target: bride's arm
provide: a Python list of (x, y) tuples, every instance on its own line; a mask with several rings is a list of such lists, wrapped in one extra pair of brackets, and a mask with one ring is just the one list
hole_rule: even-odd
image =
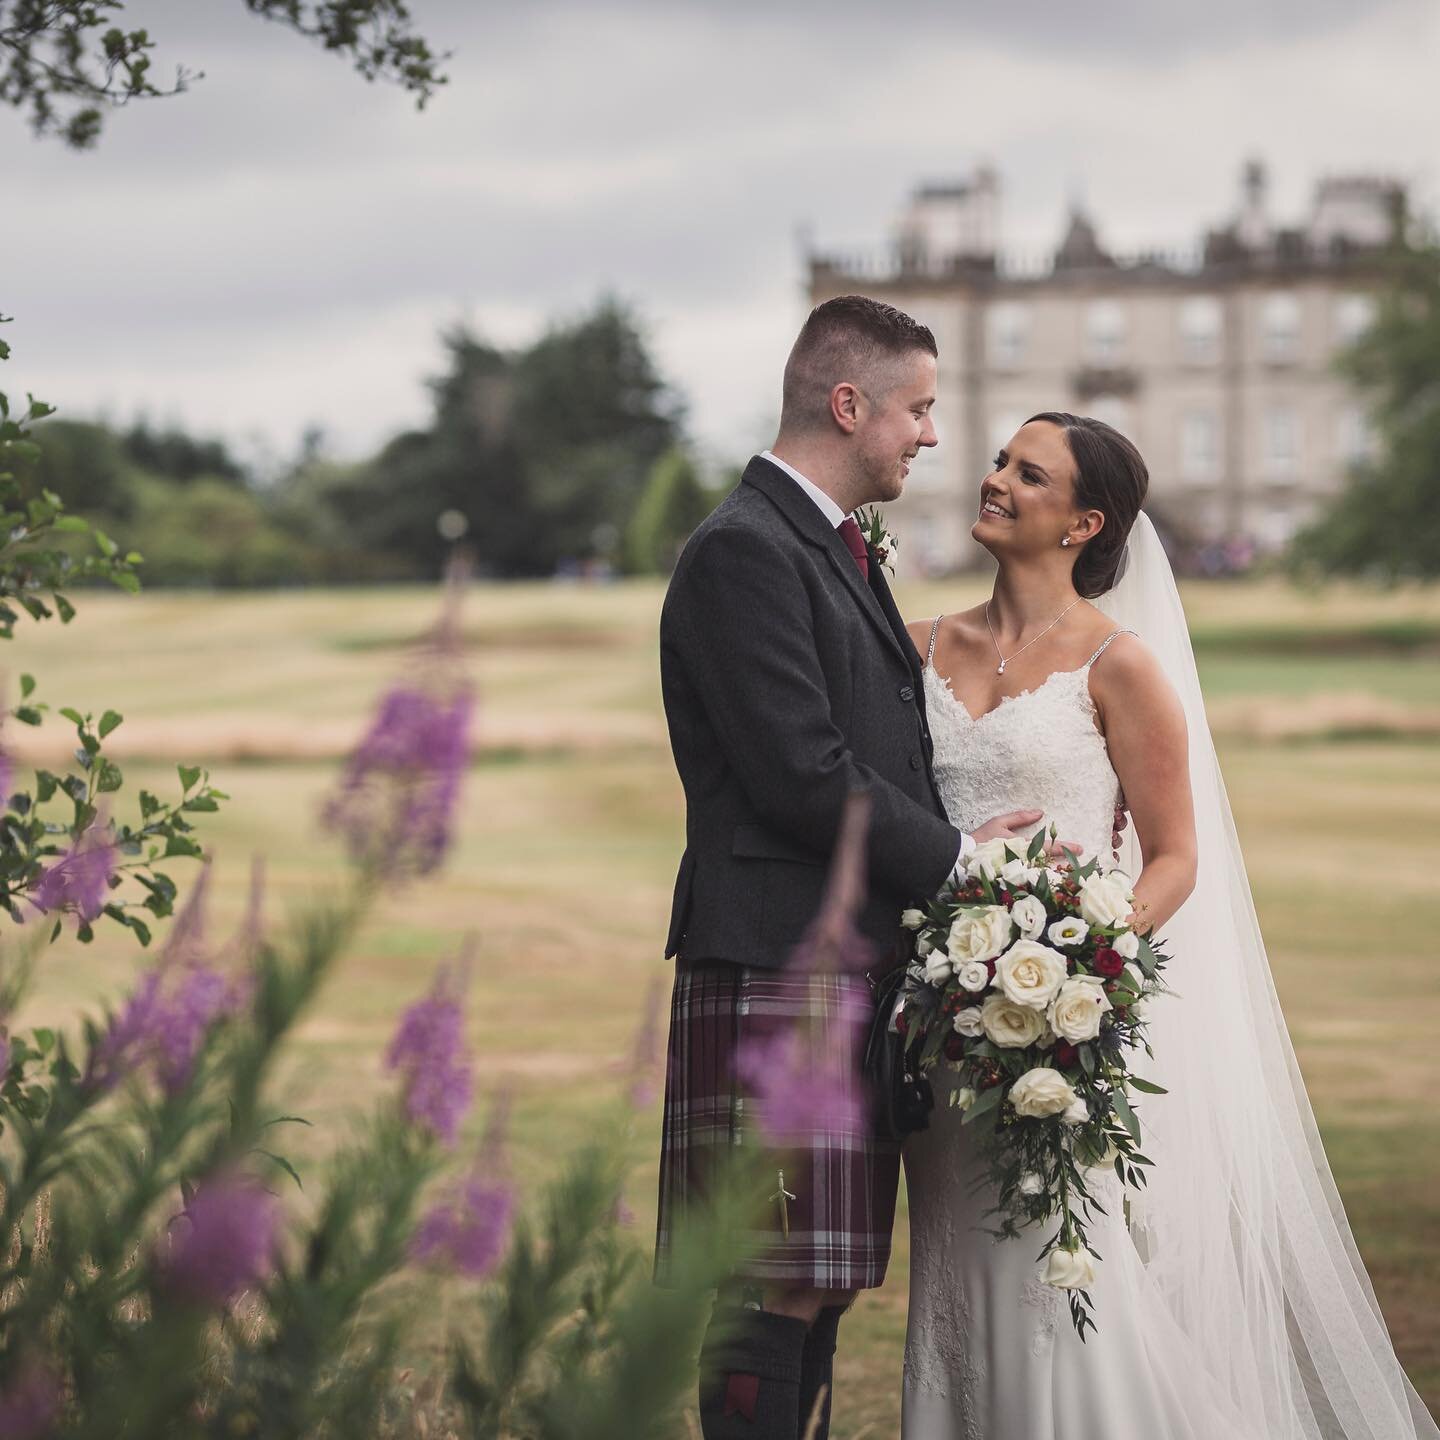
[(1143, 931), (1159, 930), (1175, 914), (1194, 888), (1197, 858), (1192, 794), (1190, 786), (1186, 722), (1180, 700), (1148, 649), (1132, 634), (1119, 637), (1091, 670), (1090, 686), (1111, 758), (1126, 797), (1142, 858), (1142, 868), (1135, 887), (1137, 906), (1133, 922)]

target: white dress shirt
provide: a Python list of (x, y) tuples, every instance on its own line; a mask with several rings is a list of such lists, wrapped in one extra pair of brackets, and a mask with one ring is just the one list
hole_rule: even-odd
[[(847, 517), (837, 502), (792, 466), (775, 455), (769, 450), (762, 452), (761, 457), (787, 474), (815, 504), (833, 527), (838, 528)], [(971, 835), (961, 831), (962, 836), (960, 849), (952, 875), (955, 879), (962, 878), (956, 874), (976, 847), (976, 843)]]

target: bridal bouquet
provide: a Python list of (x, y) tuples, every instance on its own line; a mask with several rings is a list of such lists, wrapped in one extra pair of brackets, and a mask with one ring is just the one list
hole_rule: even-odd
[(1082, 1340), (1093, 1325), (1089, 1292), (1100, 1257), (1087, 1245), (1086, 1217), (1105, 1210), (1093, 1192), (1096, 1179), (1111, 1166), (1123, 1185), (1144, 1187), (1146, 1166), (1133, 1092), (1165, 1093), (1130, 1070), (1137, 1049), (1153, 1055), (1146, 1038), (1145, 1004), (1163, 987), (1164, 953), (1127, 924), (1134, 903), (1129, 876), (1071, 854), (1060, 869), (1046, 863), (1043, 830), (1033, 840), (986, 841), (969, 859), (964, 882), (942, 893), (927, 909), (906, 911), (902, 922), (917, 934), (911, 982), (895, 1022), (922, 1071), (946, 1065), (957, 1075), (950, 1102), (965, 1110), (964, 1123), (976, 1126), (996, 1195), (997, 1236), (1013, 1239), (1027, 1225), (1059, 1221), (1040, 1254), (1043, 1281), (1068, 1292), (1072, 1320)]

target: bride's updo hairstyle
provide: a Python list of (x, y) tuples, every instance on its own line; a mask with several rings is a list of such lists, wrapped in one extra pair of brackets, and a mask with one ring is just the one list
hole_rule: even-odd
[(1034, 415), (1025, 423), (1046, 422), (1061, 429), (1076, 465), (1075, 502), (1078, 508), (1100, 510), (1106, 518), (1102, 530), (1080, 548), (1073, 569), (1073, 585), (1080, 596), (1092, 600), (1109, 590), (1115, 583), (1127, 539), (1148, 491), (1148, 469), (1136, 446), (1113, 427), (1097, 419), (1061, 412), (1045, 412)]

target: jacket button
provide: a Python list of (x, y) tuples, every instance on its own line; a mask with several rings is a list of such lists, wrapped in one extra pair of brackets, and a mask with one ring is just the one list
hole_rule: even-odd
[(902, 685), (898, 692), (899, 699), (903, 702), (908, 703), (913, 701), (915, 697), (915, 691), (913, 687), (909, 685)]
[(919, 754), (912, 753), (909, 757), (909, 766), (914, 771), (919, 771), (922, 767), (922, 760)]

